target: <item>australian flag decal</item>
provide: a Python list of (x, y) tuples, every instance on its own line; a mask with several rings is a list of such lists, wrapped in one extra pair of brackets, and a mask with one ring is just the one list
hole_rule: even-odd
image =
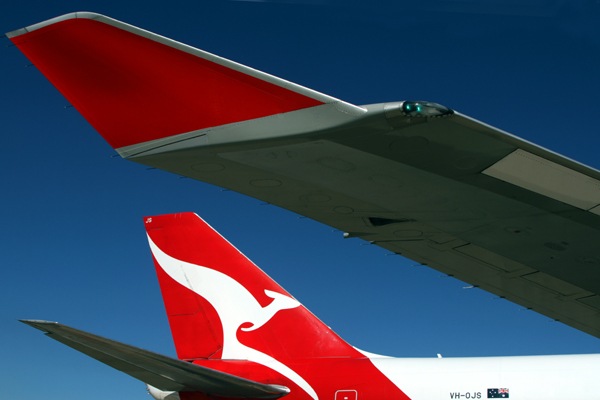
[(487, 394), (487, 398), (509, 398), (509, 389), (505, 388), (501, 388), (499, 389), (488, 389)]

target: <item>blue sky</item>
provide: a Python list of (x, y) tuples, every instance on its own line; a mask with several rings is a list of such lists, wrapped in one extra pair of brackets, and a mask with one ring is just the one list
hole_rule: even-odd
[[(27, 60), (5, 37), (1, 49), (2, 191), (2, 290), (0, 294), (0, 374), (3, 378), (3, 397), (14, 399), (42, 397), (48, 400), (123, 398), (148, 399), (142, 384), (43, 336), (40, 332), (17, 322), (21, 318), (53, 320), (154, 351), (175, 355), (142, 223), (143, 216), (186, 211), (197, 212), (350, 344), (373, 353), (412, 357), (553, 354), (600, 352), (599, 340), (477, 289), (462, 289), (466, 284), (400, 257), (356, 239), (342, 239), (342, 232), (236, 193), (122, 160), (67, 102)], [(597, 99), (600, 88), (600, 3), (596, 1), (432, 1), (427, 3), (387, 1), (297, 1), (129, 2), (85, 1), (15, 2), (1, 6), (0, 23), (4, 33), (72, 11), (95, 11), (242, 63), (355, 104), (417, 99), (437, 102), (591, 166), (600, 169)]]

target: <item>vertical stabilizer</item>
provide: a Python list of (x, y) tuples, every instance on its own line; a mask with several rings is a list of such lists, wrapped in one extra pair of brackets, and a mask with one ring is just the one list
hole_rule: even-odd
[(150, 217), (144, 219), (166, 308), (179, 358), (189, 360), (202, 358), (219, 359), (243, 359), (252, 360), (272, 358), (277, 360), (334, 357), (360, 357), (359, 353), (340, 338), (205, 222), (194, 213), (185, 213)]

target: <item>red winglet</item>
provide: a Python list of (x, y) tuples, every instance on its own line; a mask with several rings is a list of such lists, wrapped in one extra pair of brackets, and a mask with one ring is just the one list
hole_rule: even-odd
[(197, 130), (306, 108), (323, 104), (319, 100), (241, 71), (247, 68), (223, 59), (218, 63), (215, 56), (97, 14), (87, 13), (75, 13), (49, 21), (32, 31), (10, 36), (12, 41), (109, 143), (114, 149)]

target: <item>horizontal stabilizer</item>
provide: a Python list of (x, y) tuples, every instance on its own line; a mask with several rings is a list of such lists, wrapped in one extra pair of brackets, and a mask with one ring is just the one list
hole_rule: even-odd
[(36, 320), (19, 320), (22, 322), (45, 332), (47, 336), (79, 351), (97, 360), (161, 390), (166, 391), (196, 391), (218, 396), (272, 399), (281, 397), (289, 393), (289, 389), (279, 385), (267, 385), (245, 379), (135, 347), (82, 331), (55, 322)]

